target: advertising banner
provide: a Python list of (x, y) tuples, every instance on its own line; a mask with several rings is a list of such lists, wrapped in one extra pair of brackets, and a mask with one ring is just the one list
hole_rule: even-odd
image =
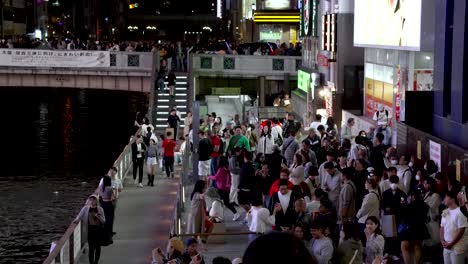
[(106, 51), (100, 51), (68, 50), (61, 51), (55, 50), (22, 50), (0, 49), (0, 66), (10, 66), (33, 67), (51, 67), (74, 68), (89, 68), (110, 67), (110, 53)]
[(354, 25), (354, 45), (362, 47), (375, 47), (395, 49), (420, 51), (421, 43), (421, 28), (422, 0), (355, 0)]
[(432, 160), (436, 163), (438, 167), (438, 171), (442, 170), (441, 169), (441, 144), (435, 142), (431, 140), (429, 141), (430, 159)]

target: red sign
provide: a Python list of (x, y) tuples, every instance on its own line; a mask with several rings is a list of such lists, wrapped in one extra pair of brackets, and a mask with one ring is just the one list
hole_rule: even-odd
[(398, 67), (397, 76), (397, 90), (395, 96), (395, 117), (398, 122), (400, 119), (400, 112), (401, 96), (400, 92), (401, 82), (401, 73), (400, 66)]
[(322, 54), (318, 54), (317, 57), (317, 62), (319, 66), (324, 67), (329, 67), (329, 58), (326, 56)]

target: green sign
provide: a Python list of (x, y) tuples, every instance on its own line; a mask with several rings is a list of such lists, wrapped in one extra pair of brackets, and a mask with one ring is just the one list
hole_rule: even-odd
[(308, 87), (310, 87), (311, 79), (311, 74), (306, 72), (302, 70), (298, 70), (298, 77), (297, 86), (298, 88), (306, 93), (308, 92)]

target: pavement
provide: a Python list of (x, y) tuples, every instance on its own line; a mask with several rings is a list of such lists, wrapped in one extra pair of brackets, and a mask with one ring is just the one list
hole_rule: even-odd
[[(132, 170), (124, 180), (124, 189), (120, 195), (116, 208), (115, 215), (114, 230), (117, 234), (113, 238), (114, 244), (101, 248), (101, 258), (99, 263), (127, 263), (138, 264), (142, 263), (146, 264), (151, 263), (151, 253), (153, 248), (160, 247), (165, 249), (168, 241), (174, 207), (174, 201), (176, 201), (179, 178), (169, 179), (160, 172), (156, 175), (155, 186), (151, 187), (146, 186), (139, 188), (133, 185)], [(88, 257), (87, 252), (81, 256), (79, 263), (88, 263)], [(143, 179), (143, 183), (147, 183), (146, 172)], [(176, 168), (176, 175), (178, 175), (177, 170), (181, 168)]]
[[(224, 243), (219, 243), (211, 242), (209, 237), (204, 250), (200, 247), (200, 251), (204, 259), (206, 264), (211, 264), (213, 258), (220, 256), (228, 258), (232, 261), (234, 258), (242, 257), (244, 252), (248, 245), (248, 235), (228, 235), (222, 236), (224, 239)], [(225, 208), (224, 214), (226, 233), (245, 232), (249, 232), (247, 225), (242, 224), (242, 220), (236, 221), (231, 220), (235, 217), (229, 209)], [(193, 185), (185, 186), (185, 194), (186, 198), (185, 200), (184, 213), (182, 219), (182, 234), (186, 232), (186, 225), (190, 208), (190, 195), (193, 189)], [(245, 215), (245, 211), (238, 207), (238, 212), (243, 212), (241, 219), (244, 219)], [(189, 237), (183, 236), (184, 243)], [(212, 236), (218, 241), (219, 236)]]

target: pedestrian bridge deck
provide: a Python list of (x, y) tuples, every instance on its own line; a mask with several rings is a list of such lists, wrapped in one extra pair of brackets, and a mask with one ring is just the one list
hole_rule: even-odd
[[(138, 188), (133, 183), (131, 170), (124, 181), (124, 189), (119, 198), (115, 213), (114, 231), (117, 233), (113, 239), (114, 243), (106, 247), (102, 247), (100, 263), (129, 263), (138, 264), (142, 263), (146, 264), (151, 262), (151, 255), (152, 249), (158, 247), (165, 248), (169, 237), (174, 209), (174, 201), (176, 201), (178, 185), (179, 179), (168, 179), (161, 174), (157, 175), (154, 187), (148, 187)], [(79, 263), (88, 263), (88, 254), (82, 254)], [(142, 182), (145, 183), (146, 179)]]

